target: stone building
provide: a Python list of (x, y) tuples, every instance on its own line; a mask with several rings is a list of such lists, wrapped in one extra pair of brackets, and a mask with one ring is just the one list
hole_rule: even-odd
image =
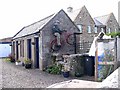
[[(120, 26), (120, 0), (118, 3), (118, 22)], [(120, 27), (119, 28), (120, 30)]]
[(92, 42), (94, 38), (94, 36), (98, 34), (99, 33), (94, 30), (95, 23), (89, 12), (85, 6), (82, 7), (82, 8), (74, 10), (73, 8), (69, 7), (68, 8), (67, 15), (68, 13), (68, 15), (75, 24), (79, 29), (79, 33), (81, 33), (80, 36), (80, 40), (81, 41), (77, 42), (77, 46), (75, 47), (80, 48), (75, 52), (80, 53), (87, 53), (88, 52)]
[(51, 64), (51, 58), (52, 56), (57, 54), (61, 55), (66, 54), (73, 54), (75, 49), (74, 46), (69, 44), (69, 41), (70, 43), (72, 39), (69, 37), (75, 33), (78, 33), (79, 30), (78, 29), (74, 23), (71, 20), (66, 13), (62, 10), (61, 9), (58, 13), (51, 15), (41, 20), (30, 25), (24, 27), (13, 37), (12, 44), (12, 51), (14, 56), (17, 61), (18, 59), (22, 61), (26, 58), (27, 58), (31, 59), (33, 64), (33, 68), (40, 68), (40, 70), (42, 70), (47, 67), (47, 66)]
[(15, 55), (16, 60), (21, 59), (19, 60), (23, 60), (26, 58), (30, 58), (33, 62), (33, 68), (39, 68), (42, 70), (49, 65), (50, 65), (51, 61), (51, 57), (54, 55), (58, 55), (80, 53), (88, 53), (94, 38), (96, 36), (100, 33), (99, 32), (103, 31), (106, 33), (115, 32), (113, 31), (118, 31), (118, 25), (117, 21), (114, 16), (112, 12), (108, 15), (92, 18), (90, 14), (85, 6), (82, 7), (82, 8), (75, 10), (71, 7), (68, 7), (67, 11), (65, 12), (62, 10), (55, 14), (53, 14), (41, 20), (30, 25), (24, 27), (13, 37), (12, 44), (12, 50), (14, 57)]
[(118, 32), (119, 30), (119, 25), (113, 13), (111, 13), (109, 14), (97, 17), (94, 18), (95, 23), (97, 28), (98, 28), (98, 31), (104, 31), (106, 33)]
[(79, 53), (85, 53), (89, 52), (89, 48), (91, 47), (91, 43), (92, 43), (95, 36), (96, 36), (102, 31), (106, 33), (117, 32), (119, 31), (119, 25), (113, 13), (107, 14), (109, 15), (105, 15), (98, 17), (92, 18), (92, 17), (89, 12), (85, 6), (82, 7), (82, 8), (74, 10), (72, 7), (68, 7), (67, 9), (67, 13), (68, 15), (75, 24), (79, 29), (79, 33), (81, 33), (80, 36), (80, 40), (81, 41), (77, 42), (77, 46), (75, 47), (80, 48), (76, 50), (79, 50), (75, 52)]

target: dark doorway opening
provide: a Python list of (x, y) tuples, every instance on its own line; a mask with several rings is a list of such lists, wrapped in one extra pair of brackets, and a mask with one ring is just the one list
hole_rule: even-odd
[(18, 48), (18, 41), (16, 41), (16, 60), (18, 60), (19, 53)]
[(39, 68), (39, 38), (37, 38), (39, 37), (35, 38), (35, 68)]
[(13, 51), (13, 57), (15, 54), (15, 42), (13, 42), (12, 53)]
[(31, 45), (31, 39), (28, 39), (27, 42), (27, 56), (30, 60), (32, 56), (31, 55), (31, 50), (32, 52)]

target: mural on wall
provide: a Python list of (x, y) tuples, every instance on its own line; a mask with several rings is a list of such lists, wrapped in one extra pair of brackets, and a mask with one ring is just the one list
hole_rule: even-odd
[(58, 51), (62, 48), (60, 47), (63, 47), (65, 43), (70, 44), (68, 45), (73, 45), (74, 41), (74, 36), (73, 38), (74, 34), (69, 32), (68, 34), (67, 30), (61, 30), (59, 26), (60, 24), (60, 23), (57, 19), (52, 27), (52, 32), (55, 37), (53, 41), (52, 39), (51, 45), (51, 49), (54, 51)]
[[(114, 41), (111, 41), (107, 43), (102, 42), (98, 42), (98, 62), (109, 62), (114, 61)], [(113, 72), (114, 67), (112, 66), (114, 65), (98, 65), (98, 81), (102, 81), (104, 79), (112, 72)]]

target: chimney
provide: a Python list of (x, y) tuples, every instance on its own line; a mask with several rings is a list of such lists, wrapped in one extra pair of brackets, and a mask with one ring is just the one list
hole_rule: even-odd
[(67, 10), (67, 12), (72, 12), (73, 10), (73, 8), (72, 7), (68, 7)]

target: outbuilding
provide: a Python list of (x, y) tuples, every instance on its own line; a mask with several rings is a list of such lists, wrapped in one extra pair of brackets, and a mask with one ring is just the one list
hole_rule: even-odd
[(30, 25), (24, 27), (13, 37), (12, 42), (12, 53), (15, 57), (15, 60), (20, 60), (22, 61), (27, 58), (31, 59), (33, 64), (33, 68), (38, 68), (41, 70), (45, 70), (43, 69), (50, 65), (51, 65), (52, 56), (55, 55), (72, 54), (76, 51), (73, 50), (75, 50), (74, 45), (70, 45), (69, 42), (74, 42), (73, 38), (74, 34), (79, 32), (79, 30), (66, 13), (62, 10), (61, 9), (58, 13), (54, 14), (51, 15), (41, 20)]
[(11, 55), (11, 45), (10, 47), (12, 38), (10, 37), (8, 38), (6, 38), (0, 39), (0, 58), (5, 58), (9, 56), (10, 53)]

